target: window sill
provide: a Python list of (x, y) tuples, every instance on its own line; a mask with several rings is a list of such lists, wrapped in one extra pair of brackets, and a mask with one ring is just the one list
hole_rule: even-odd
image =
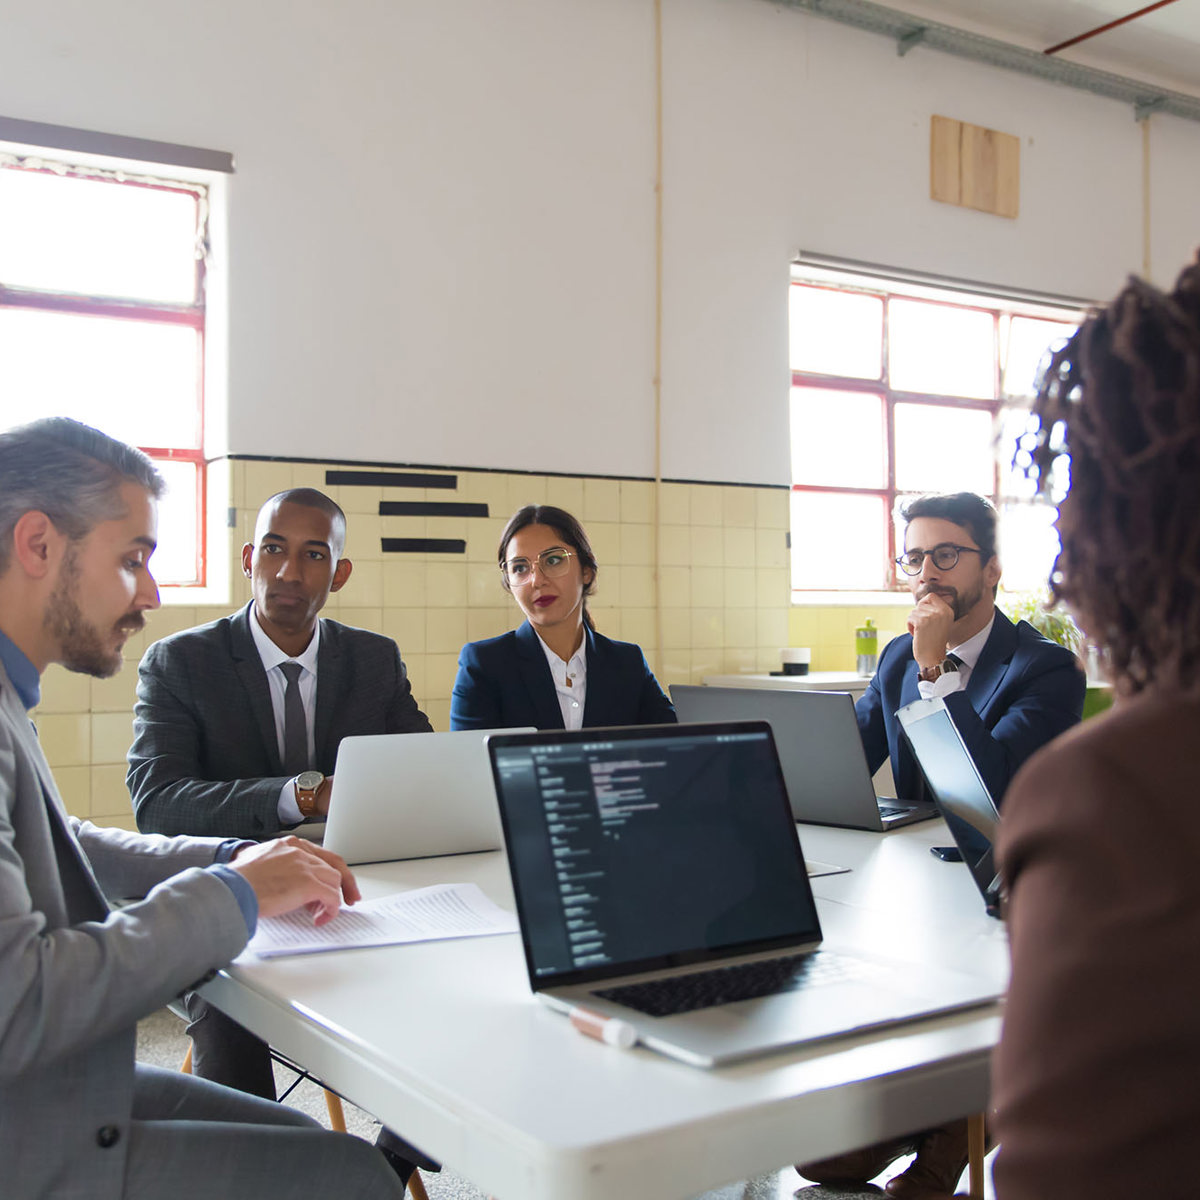
[(792, 591), (791, 604), (798, 607), (811, 606), (849, 606), (860, 607), (866, 605), (885, 607), (911, 608), (914, 600), (909, 592), (869, 591)]

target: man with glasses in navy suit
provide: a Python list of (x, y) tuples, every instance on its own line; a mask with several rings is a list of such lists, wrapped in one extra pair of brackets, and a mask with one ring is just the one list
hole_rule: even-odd
[[(859, 728), (872, 774), (889, 758), (899, 798), (920, 800), (924, 784), (894, 713), (920, 698), (942, 698), (997, 805), (1018, 768), (1039, 748), (1080, 721), (1087, 681), (1073, 653), (1041, 636), (1028, 622), (1011, 623), (994, 605), (1001, 569), (996, 550), (996, 510), (984, 497), (964, 492), (920, 497), (904, 507), (905, 546), (897, 561), (916, 602), (907, 619), (908, 632), (892, 640), (882, 652), (877, 671), (855, 707)], [(806, 1179), (829, 1184), (863, 1183), (882, 1173), (893, 1160), (916, 1151), (913, 1165), (885, 1185), (887, 1194), (900, 1200), (920, 1200), (953, 1192), (967, 1163), (966, 1120), (962, 1120), (797, 1168)]]
[(902, 737), (895, 711), (918, 698), (942, 697), (996, 803), (1000, 804), (1012, 775), (1033, 752), (1081, 719), (1086, 680), (1074, 654), (1042, 636), (1027, 622), (1012, 623), (994, 605), (1001, 569), (996, 546), (996, 511), (986, 499), (973, 493), (921, 496), (904, 508), (904, 550), (896, 562), (908, 577), (915, 604), (907, 619), (908, 631), (885, 646), (876, 673), (856, 706), (857, 721), (872, 774), (889, 758), (899, 798), (917, 800), (922, 790), (920, 772)]

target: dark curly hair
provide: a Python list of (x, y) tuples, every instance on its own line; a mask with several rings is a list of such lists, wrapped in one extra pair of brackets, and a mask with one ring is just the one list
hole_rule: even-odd
[(1061, 549), (1050, 580), (1051, 592), (1077, 611), (1090, 637), (1106, 655), (1112, 677), (1122, 692), (1137, 692), (1157, 684), (1185, 689), (1200, 686), (1200, 254), (1167, 294), (1134, 277), (1105, 309), (1092, 315), (1062, 349), (1054, 351), (1040, 377), (1029, 430), (1021, 440), (1017, 455), (1043, 496), (1049, 495), (1055, 462), (1068, 455), (1071, 485), (1057, 512)]

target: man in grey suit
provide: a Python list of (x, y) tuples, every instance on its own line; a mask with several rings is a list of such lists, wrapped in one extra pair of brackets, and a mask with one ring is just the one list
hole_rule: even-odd
[[(155, 546), (160, 477), (146, 456), (87, 427), (58, 417), (0, 434), (0, 1154), (7, 1197), (86, 1196), (100, 1200), (150, 1200), (166, 1195), (290, 1200), (299, 1188), (342, 1197), (401, 1197), (402, 1187), (380, 1154), (357, 1138), (326, 1132), (300, 1113), (184, 1075), (135, 1064), (136, 1021), (229, 962), (245, 946), (259, 918), (307, 906), (320, 923), (359, 894), (344, 862), (298, 838), (259, 844), (234, 840), (152, 837), (99, 828), (67, 816), (26, 712), (39, 703), (41, 673), (52, 663), (103, 678), (121, 668), (123, 644), (160, 600), (148, 563)], [(115, 910), (110, 899), (133, 899)]]
[[(398, 648), (390, 638), (318, 617), (330, 594), (347, 584), (353, 565), (343, 555), (347, 523), (341, 507), (316, 489), (296, 488), (269, 497), (258, 513), (253, 541), (243, 547), (242, 566), (252, 588), (252, 601), (232, 616), (164, 638), (147, 649), (139, 668), (138, 695), (127, 779), (141, 832), (265, 839), (304, 820), (326, 816), (338, 746), (344, 736), (432, 731), (429, 721), (416, 704)], [(277, 1095), (268, 1045), (192, 992), (186, 998), (195, 1074), (271, 1100)], [(413, 1159), (430, 1170), (437, 1166), (385, 1131), (381, 1144), (404, 1160), (396, 1166), (403, 1174)]]

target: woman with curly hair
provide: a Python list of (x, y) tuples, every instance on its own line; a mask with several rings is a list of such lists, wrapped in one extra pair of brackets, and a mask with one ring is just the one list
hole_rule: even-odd
[(1196, 1196), (1195, 1137), (1200, 1121), (1200, 827), (1193, 804), (1200, 781), (1200, 266), (1186, 268), (1169, 294), (1135, 279), (1053, 356), (1041, 380), (1026, 454), (1029, 471), (1047, 493), (1056, 462), (1069, 463), (1070, 486), (1057, 515), (1061, 549), (1051, 583), (1104, 655), (1117, 698), (1112, 710), (1058, 739), (1026, 764), (1007, 795), (998, 851), (1006, 884), (1013, 971), (1002, 1039), (995, 1057), (993, 1098), (1000, 1149), (993, 1177), (1000, 1200)]

